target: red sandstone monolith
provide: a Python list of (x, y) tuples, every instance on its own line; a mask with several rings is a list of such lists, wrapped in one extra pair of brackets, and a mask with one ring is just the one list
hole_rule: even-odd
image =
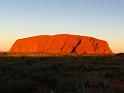
[(17, 41), (15, 42), (10, 50), (10, 52), (17, 52), (17, 53), (21, 52), (32, 53), (37, 52), (35, 53), (39, 52), (43, 53), (58, 54), (112, 54), (112, 52), (107, 42), (102, 40), (91, 37), (86, 36), (74, 35), (64, 34), (61, 34), (57, 35), (51, 35), (53, 36), (48, 35), (44, 35), (32, 37), (15, 40)]

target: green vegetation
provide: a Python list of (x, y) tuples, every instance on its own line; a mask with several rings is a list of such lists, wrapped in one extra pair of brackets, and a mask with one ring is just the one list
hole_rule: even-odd
[(123, 84), (124, 86), (124, 57), (121, 53), (121, 55), (106, 56), (95, 56), (91, 57), (85, 56), (77, 56), (79, 57), (74, 56), (70, 56), (52, 57), (28, 57), (24, 56), (18, 57), (7, 56), (4, 54), (5, 55), (0, 57), (0, 93), (124, 93)]

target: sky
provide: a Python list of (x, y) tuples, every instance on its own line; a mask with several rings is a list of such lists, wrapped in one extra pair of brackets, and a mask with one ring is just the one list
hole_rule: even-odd
[(60, 34), (72, 34), (88, 36), (95, 37), (99, 39), (106, 40), (109, 44), (109, 45), (113, 52), (124, 52), (124, 4), (124, 0), (0, 0), (0, 51), (9, 51), (9, 50), (15, 41), (16, 40), (22, 38), (39, 35), (46, 35), (51, 34), (49, 35)]

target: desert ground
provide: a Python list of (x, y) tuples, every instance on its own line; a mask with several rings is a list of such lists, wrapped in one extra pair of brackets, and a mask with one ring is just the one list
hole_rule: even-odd
[(124, 54), (109, 55), (99, 56), (74, 56), (70, 55), (54, 56), (24, 56), (26, 55), (17, 56), (7, 55), (9, 54), (5, 52), (1, 52), (0, 55), (0, 93), (124, 93)]

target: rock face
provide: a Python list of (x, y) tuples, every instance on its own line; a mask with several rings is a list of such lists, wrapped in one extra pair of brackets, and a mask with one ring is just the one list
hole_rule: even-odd
[(48, 35), (44, 35), (32, 37), (20, 39), (16, 40), (16, 41), (10, 50), (10, 52), (24, 52), (28, 53), (33, 52), (50, 53), (55, 54), (112, 54), (112, 52), (109, 47), (107, 42), (102, 40), (97, 39), (92, 37), (83, 36), (75, 35), (64, 34), (60, 34), (58, 35), (54, 35), (52, 36)]

